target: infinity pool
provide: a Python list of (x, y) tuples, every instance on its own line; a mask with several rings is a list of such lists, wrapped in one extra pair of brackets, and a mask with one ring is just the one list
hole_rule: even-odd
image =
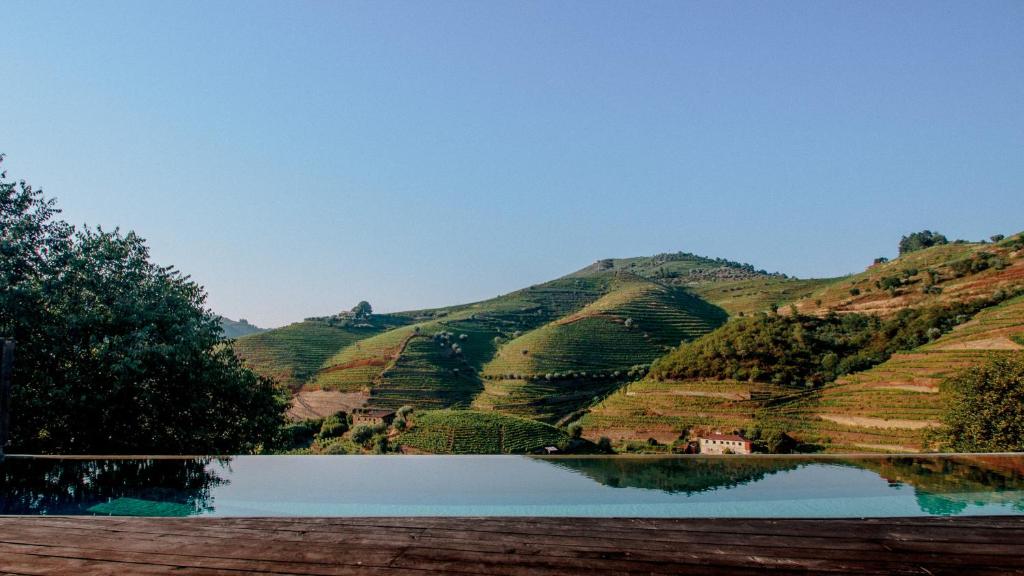
[(245, 456), (226, 458), (85, 459), (68, 458), (10, 457), (0, 465), (0, 513), (174, 516), (554, 516), (607, 517), (869, 517), (951, 515), (1024, 515), (1024, 455), (980, 455), (943, 457), (623, 457), (433, 456)]

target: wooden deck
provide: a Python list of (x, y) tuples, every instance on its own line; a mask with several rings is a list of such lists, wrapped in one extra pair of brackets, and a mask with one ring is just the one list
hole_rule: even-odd
[(0, 574), (196, 574), (409, 575), (442, 574), (522, 575), (585, 574), (589, 576), (633, 574), (925, 574), (1024, 574), (1024, 517), (924, 518), (847, 520), (699, 520), (520, 518), (185, 518), (45, 517), (0, 517)]

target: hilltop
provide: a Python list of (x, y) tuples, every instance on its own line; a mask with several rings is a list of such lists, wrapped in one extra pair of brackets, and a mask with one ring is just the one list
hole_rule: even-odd
[[(917, 450), (927, 447), (926, 434), (942, 418), (937, 381), (952, 368), (983, 361), (990, 349), (1021, 349), (1017, 327), (1024, 327), (1024, 306), (1009, 298), (1024, 286), (1024, 236), (989, 243), (948, 242), (917, 246), (891, 261), (880, 259), (862, 272), (838, 278), (798, 279), (732, 261), (678, 252), (652, 256), (601, 260), (563, 277), (480, 302), (384, 315), (352, 311), (239, 338), (235, 348), (249, 366), (286, 384), (296, 393), (295, 418), (323, 417), (358, 407), (396, 409), (403, 405), (434, 412), (423, 420), (444, 437), (444, 422), (459, 422), (460, 446), (500, 446), (486, 415), (506, 415), (558, 426), (579, 423), (590, 441), (607, 437), (620, 449), (665, 451), (699, 434), (719, 430), (786, 436), (810, 450)], [(480, 438), (467, 440), (466, 433), (478, 423)], [(892, 375), (920, 371), (905, 382)], [(416, 440), (417, 444), (433, 446), (439, 441)]]
[(251, 324), (245, 319), (241, 319), (237, 321), (221, 316), (218, 317), (225, 338), (232, 339), (238, 338), (246, 335), (259, 333), (267, 331), (267, 329), (257, 327)]

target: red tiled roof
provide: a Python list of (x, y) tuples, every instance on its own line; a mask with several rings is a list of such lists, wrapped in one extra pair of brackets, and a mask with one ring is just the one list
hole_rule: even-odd
[(743, 442), (749, 442), (749, 440), (741, 436), (733, 434), (712, 434), (702, 437), (702, 439), (713, 440), (738, 441)]

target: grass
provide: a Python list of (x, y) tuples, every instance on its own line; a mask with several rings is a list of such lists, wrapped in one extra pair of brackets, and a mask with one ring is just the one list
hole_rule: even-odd
[(564, 446), (570, 438), (563, 430), (535, 421), (496, 413), (464, 410), (437, 410), (414, 413), (412, 428), (400, 435), (398, 442), (402, 445), (424, 452), (436, 454), (481, 454), (526, 453), (548, 446)]
[(308, 320), (270, 331), (244, 336), (237, 339), (234, 346), (236, 352), (245, 363), (259, 373), (273, 378), (293, 389), (298, 389), (315, 377), (324, 361), (345, 347), (354, 343), (398, 326), (408, 321), (398, 316), (378, 315), (373, 318), (369, 326), (353, 327), (332, 326), (326, 322), (318, 320)]

